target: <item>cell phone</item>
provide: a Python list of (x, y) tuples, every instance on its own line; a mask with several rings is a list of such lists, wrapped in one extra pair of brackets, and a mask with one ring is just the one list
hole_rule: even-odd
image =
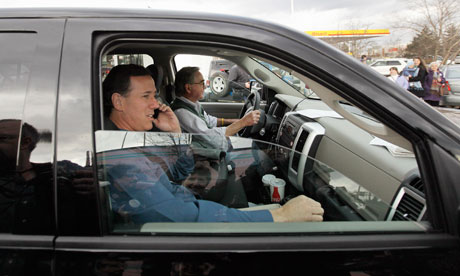
[(156, 119), (157, 119), (160, 112), (158, 108), (156, 109), (154, 109), (154, 111), (153, 118)]

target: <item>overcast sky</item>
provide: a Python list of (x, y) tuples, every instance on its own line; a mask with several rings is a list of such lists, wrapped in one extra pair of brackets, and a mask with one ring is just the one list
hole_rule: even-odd
[(407, 43), (411, 37), (408, 33), (392, 29), (392, 23), (398, 18), (404, 18), (411, 12), (402, 6), (399, 0), (374, 1), (364, 0), (325, 0), (321, 1), (315, 0), (109, 0), (79, 0), (75, 1), (57, 0), (0, 0), (0, 6), (4, 7), (23, 6), (35, 7), (42, 6), (52, 7), (63, 6), (145, 8), (210, 12), (237, 15), (255, 18), (273, 22), (293, 28), (300, 31), (329, 30), (343, 30), (352, 28), (359, 29), (390, 29), (391, 36), (386, 38), (385, 41)]

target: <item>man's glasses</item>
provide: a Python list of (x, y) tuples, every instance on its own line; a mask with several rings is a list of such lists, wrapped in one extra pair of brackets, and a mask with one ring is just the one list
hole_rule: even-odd
[(204, 80), (201, 81), (197, 83), (189, 83), (193, 85), (196, 84), (201, 85), (204, 89), (206, 87), (205, 82)]

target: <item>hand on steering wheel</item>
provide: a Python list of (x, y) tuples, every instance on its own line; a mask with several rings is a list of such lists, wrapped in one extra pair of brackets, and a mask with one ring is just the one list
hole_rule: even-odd
[[(259, 110), (260, 104), (260, 94), (257, 92), (251, 92), (253, 93), (249, 94), (240, 112), (239, 117), (241, 119), (246, 115), (251, 112), (257, 110)], [(264, 116), (261, 113), (258, 123), (253, 126), (248, 126), (242, 129), (238, 132), (238, 135), (242, 137), (249, 137), (250, 135), (259, 131), (265, 120)]]

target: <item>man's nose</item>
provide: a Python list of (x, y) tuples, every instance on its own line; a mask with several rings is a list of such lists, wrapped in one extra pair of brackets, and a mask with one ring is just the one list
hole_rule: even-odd
[(152, 107), (150, 108), (155, 109), (159, 107), (159, 102), (157, 98), (156, 97), (152, 97), (149, 103), (149, 107)]

